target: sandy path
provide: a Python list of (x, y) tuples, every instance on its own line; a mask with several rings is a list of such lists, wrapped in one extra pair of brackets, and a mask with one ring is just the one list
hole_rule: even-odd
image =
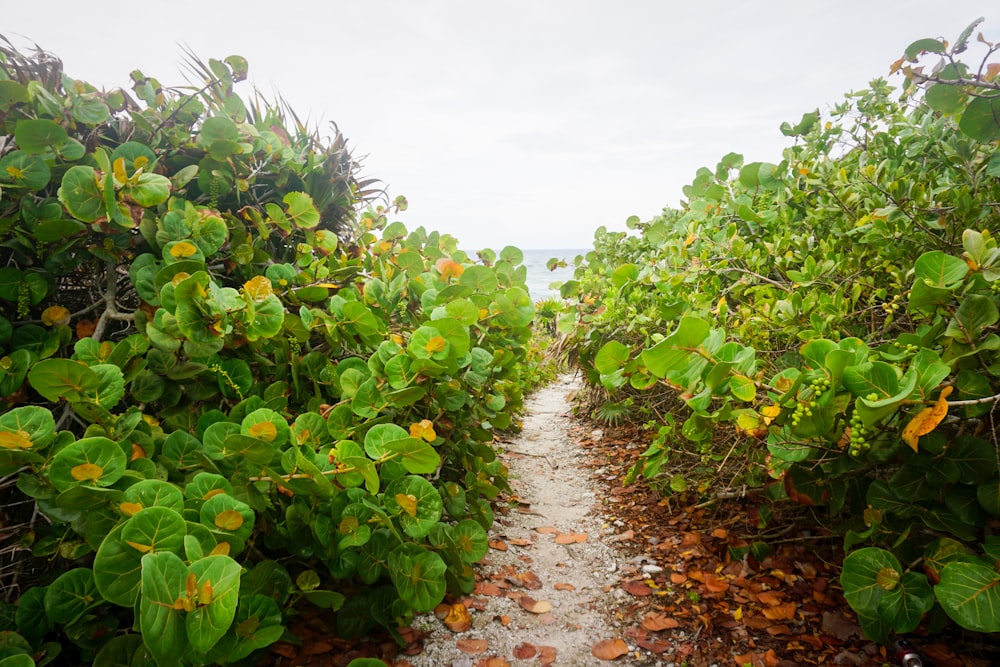
[[(489, 536), (494, 547), (477, 567), (481, 580), (476, 592), (466, 600), (472, 619), (472, 629), (455, 634), (431, 614), (415, 620), (414, 628), (430, 632), (422, 654), (406, 658), (416, 667), (471, 667), (481, 665), (612, 665), (593, 656), (591, 649), (596, 642), (623, 637), (613, 618), (616, 598), (617, 571), (624, 558), (608, 539), (617, 529), (604, 524), (595, 510), (595, 490), (583, 462), (587, 454), (575, 446), (567, 431), (572, 425), (567, 397), (578, 387), (577, 382), (566, 375), (528, 399), (522, 432), (516, 440), (505, 444), (504, 460), (510, 468), (510, 481), (519, 503), (499, 518)], [(613, 664), (640, 664), (624, 656)]]

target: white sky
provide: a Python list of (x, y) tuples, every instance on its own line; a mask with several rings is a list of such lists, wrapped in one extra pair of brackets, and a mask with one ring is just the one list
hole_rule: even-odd
[(249, 59), (251, 80), (266, 93), (280, 92), (299, 114), (320, 122), (335, 121), (348, 138), (356, 158), (364, 157), (364, 175), (382, 179), (392, 196), (406, 194), (411, 207), (399, 217), (411, 230), (419, 225), (456, 235), (468, 252), (482, 247), (587, 248), (598, 225), (621, 230), (629, 214), (649, 219), (666, 206), (677, 206), (699, 166), (713, 167), (728, 151), (742, 152), (748, 160), (777, 160), (788, 141), (777, 128), (784, 121), (797, 122), (807, 110), (825, 109), (887, 70), (909, 43), (925, 36), (952, 39), (977, 16), (988, 19), (980, 28), (991, 41), (1000, 41), (999, 5), (982, 0), (692, 1), (596, 0), (229, 0), (103, 0), (98, 3), (26, 0), (5, 8), (2, 33), (22, 47), (28, 39), (61, 58), (69, 75), (106, 88), (130, 86), (129, 72), (136, 68), (168, 85), (185, 85), (183, 44), (204, 60), (237, 54)]

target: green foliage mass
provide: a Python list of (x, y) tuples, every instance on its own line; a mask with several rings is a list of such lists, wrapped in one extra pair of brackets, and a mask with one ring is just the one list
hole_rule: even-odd
[[(632, 234), (597, 231), (594, 251), (579, 259), (575, 277), (561, 288), (574, 305), (558, 324), (571, 337), (589, 382), (617, 405), (627, 405), (659, 433), (631, 475), (668, 478), (673, 490), (767, 485), (772, 495), (826, 508), (852, 550), (843, 565), (843, 588), (869, 636), (880, 640), (946, 614), (964, 628), (1000, 632), (1000, 544), (994, 535), (1000, 519), (998, 432), (992, 415), (1000, 396), (1000, 250), (996, 238), (1000, 221), (1000, 122), (996, 110), (1000, 65), (989, 62), (1000, 47), (981, 39), (987, 54), (977, 71), (958, 62), (978, 21), (950, 47), (937, 39), (917, 41), (894, 68), (929, 56), (942, 59), (931, 75), (907, 65), (908, 84), (900, 96), (882, 79), (851, 95), (824, 117), (816, 111), (780, 128), (792, 141), (780, 163), (746, 162), (741, 155), (727, 154), (714, 169), (702, 168), (686, 190), (687, 202), (647, 222), (629, 219)], [(679, 472), (679, 449), (699, 456), (702, 466)]]
[(361, 181), (340, 133), (327, 140), (300, 124), (289, 108), (256, 98), (249, 104), (233, 90), (248, 66), (239, 56), (191, 64), (201, 82), (191, 87), (167, 88), (136, 70), (131, 91), (101, 91), (64, 75), (57, 60), (4, 49), (0, 77), (0, 325), (0, 472), (8, 522), (19, 527), (22, 574), (0, 612), (4, 649), (4, 662), (60, 659), (71, 664), (224, 664), (247, 660), (285, 634), (285, 618), (303, 603), (334, 610), (340, 635), (360, 635), (379, 625), (394, 631), (414, 614), (473, 588), (472, 563), (482, 557), (493, 516), (490, 502), (506, 484), (506, 470), (492, 450), (493, 428), (508, 428), (522, 403), (524, 359), (534, 313), (519, 249), (481, 252), (478, 261), (467, 256), (449, 236), (388, 222), (406, 201), (370, 208), (372, 182)]

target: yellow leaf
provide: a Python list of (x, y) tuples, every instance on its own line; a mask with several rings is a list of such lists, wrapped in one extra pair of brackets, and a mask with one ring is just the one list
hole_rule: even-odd
[(191, 276), (187, 273), (182, 271), (174, 275), (170, 282), (176, 287), (185, 280)]
[(197, 578), (195, 574), (189, 571), (186, 578), (186, 594), (188, 598), (192, 598), (196, 595), (197, 589)]
[(416, 497), (411, 494), (406, 494), (396, 493), (395, 498), (397, 503), (409, 516), (414, 517), (416, 516), (418, 502)]
[(29, 449), (33, 446), (30, 438), (30, 434), (22, 430), (16, 432), (6, 431), (0, 431), (0, 449)]
[(103, 474), (103, 467), (92, 463), (84, 463), (73, 467), (70, 471), (73, 478), (78, 481), (97, 481)]
[(773, 420), (775, 418), (781, 414), (781, 407), (778, 405), (767, 405), (769, 406), (764, 406), (760, 409), (760, 413), (763, 417), (766, 424), (770, 424)]
[(144, 508), (142, 504), (138, 503), (130, 502), (122, 502), (119, 509), (123, 515), (130, 517), (132, 516)]
[(698, 238), (696, 234), (690, 234), (685, 240), (683, 244), (685, 248), (689, 246)]
[(902, 439), (915, 452), (917, 451), (919, 437), (931, 433), (941, 422), (947, 414), (948, 410), (947, 396), (953, 391), (953, 386), (945, 386), (934, 406), (925, 408), (915, 415), (903, 430)]
[(209, 555), (224, 555), (228, 556), (230, 552), (230, 544), (227, 542), (220, 542), (213, 548)]
[(734, 611), (733, 616), (734, 620), (739, 621), (742, 619), (743, 615), (743, 608), (744, 607), (740, 606)]
[(127, 544), (141, 553), (147, 553), (153, 550), (152, 545), (143, 544), (138, 542), (126, 541), (126, 545)]
[(9, 176), (13, 179), (24, 179), (23, 171), (13, 166), (7, 166), (6, 170)]
[(444, 350), (447, 342), (446, 339), (440, 336), (433, 336), (428, 342), (425, 347), (427, 352), (432, 353), (440, 352)]
[(429, 420), (425, 419), (420, 422), (411, 424), (409, 430), (410, 436), (414, 438), (422, 438), (428, 442), (433, 442), (437, 437), (433, 427), (433, 422)]
[(175, 258), (184, 258), (193, 256), (198, 253), (198, 248), (193, 243), (186, 241), (180, 241), (171, 246), (170, 251), (170, 255)]
[(42, 323), (48, 326), (64, 325), (70, 323), (70, 312), (64, 306), (54, 305), (45, 309), (41, 315)]
[(442, 278), (447, 279), (452, 277), (459, 278), (464, 272), (465, 268), (460, 264), (448, 258), (442, 258), (436, 261), (435, 267), (441, 274)]
[(129, 181), (125, 166), (125, 161), (122, 156), (114, 161), (113, 168), (114, 178), (120, 183), (125, 183)]
[(206, 500), (206, 501), (215, 496), (227, 493), (224, 489), (220, 488), (216, 488), (208, 491), (204, 494), (202, 500)]
[(277, 428), (271, 421), (264, 421), (251, 426), (249, 430), (249, 435), (252, 437), (269, 442), (273, 442), (277, 436)]
[(256, 302), (261, 302), (273, 293), (272, 285), (270, 280), (264, 276), (256, 276), (244, 284), (244, 292)]
[(214, 524), (220, 529), (232, 531), (238, 530), (242, 526), (244, 522), (243, 516), (238, 511), (231, 509), (221, 511), (214, 519)]

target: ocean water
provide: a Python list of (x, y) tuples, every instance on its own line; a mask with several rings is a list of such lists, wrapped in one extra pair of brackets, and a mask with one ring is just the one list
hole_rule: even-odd
[[(530, 296), (535, 301), (560, 297), (558, 291), (550, 288), (552, 282), (562, 282), (573, 278), (574, 270), (573, 260), (577, 255), (586, 254), (591, 249), (532, 249), (523, 251), (524, 257), (524, 263), (527, 269), (526, 282)], [(550, 258), (557, 258), (565, 261), (568, 266), (549, 271), (546, 265)]]

